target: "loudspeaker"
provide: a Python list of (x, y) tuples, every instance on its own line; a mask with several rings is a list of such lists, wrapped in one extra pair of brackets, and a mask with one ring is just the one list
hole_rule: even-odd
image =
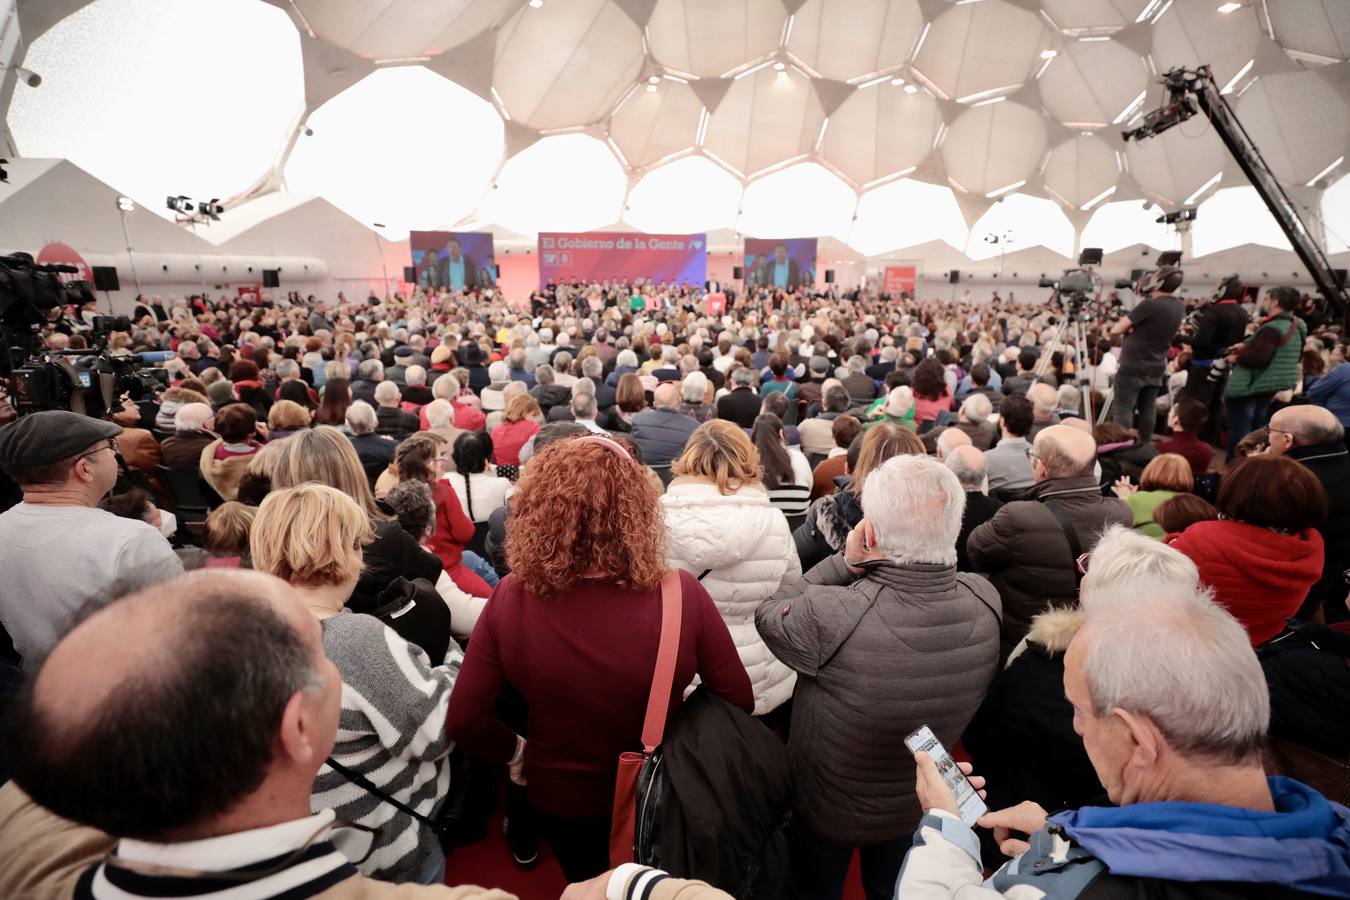
[(407, 283), (415, 283), (417, 279), (415, 266), (405, 266), (403, 269), (403, 281)]
[(826, 269), (824, 273), (824, 283), (831, 284), (835, 282), (835, 271), (832, 269)]
[(116, 291), (121, 290), (117, 268), (109, 266), (96, 266), (91, 268), (95, 290), (103, 291)]
[(1141, 268), (1136, 268), (1131, 270), (1129, 278), (1132, 284), (1136, 284), (1137, 285), (1140, 279), (1148, 270)]
[(949, 283), (955, 284), (960, 282), (960, 272), (957, 270), (953, 270), (949, 272)]
[(733, 280), (742, 280), (744, 274), (743, 267), (738, 265), (733, 267)]
[(1167, 251), (1159, 254), (1157, 262), (1159, 267), (1176, 266), (1180, 264), (1182, 255), (1181, 251)]
[(262, 273), (263, 279), (263, 287), (276, 288), (280, 286), (279, 273), (279, 269), (263, 269)]
[(1078, 262), (1080, 266), (1096, 266), (1101, 265), (1103, 258), (1103, 252), (1102, 248), (1090, 248), (1082, 248)]

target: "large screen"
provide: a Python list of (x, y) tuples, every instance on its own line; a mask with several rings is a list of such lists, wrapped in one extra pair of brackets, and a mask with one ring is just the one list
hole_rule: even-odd
[(610, 280), (628, 282), (639, 279), (660, 283), (685, 284), (702, 287), (706, 281), (707, 247), (705, 234), (646, 234), (611, 232), (541, 233), (538, 238), (539, 277), (541, 288), (551, 282), (584, 282)]
[(409, 240), (412, 259), (418, 286), (430, 289), (447, 288), (455, 291), (467, 287), (486, 287), (495, 283), (495, 259), (492, 233), (480, 232), (411, 231)]
[(744, 278), (747, 288), (758, 287), (793, 289), (814, 284), (817, 254), (817, 238), (765, 239), (746, 239), (745, 241)]

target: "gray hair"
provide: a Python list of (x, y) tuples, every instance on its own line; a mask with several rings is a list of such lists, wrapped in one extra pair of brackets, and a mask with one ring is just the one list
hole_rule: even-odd
[(1114, 525), (1105, 530), (1091, 550), (1090, 564), (1081, 584), (1080, 604), (1084, 610), (1091, 611), (1118, 605), (1130, 605), (1136, 597), (1178, 590), (1194, 591), (1200, 587), (1197, 567), (1190, 558), (1169, 546), (1122, 525)]
[(208, 404), (197, 402), (190, 402), (179, 407), (174, 416), (174, 428), (178, 431), (190, 431), (202, 428), (210, 421), (214, 414), (212, 409)]
[(460, 394), (461, 386), (459, 381), (452, 372), (441, 374), (432, 384), (432, 394), (434, 398), (449, 401)]
[(435, 399), (424, 407), (428, 425), (432, 428), (443, 428), (452, 426), (454, 412), (453, 407), (447, 399)]
[(526, 353), (524, 349), (519, 347), (511, 350), (508, 355), (509, 365), (510, 369), (522, 369), (526, 362)]
[(742, 367), (735, 370), (731, 375), (731, 379), (736, 385), (747, 386), (753, 385), (756, 379), (756, 372), (752, 369), (748, 367)]
[(635, 352), (629, 349), (620, 350), (616, 357), (616, 366), (621, 366), (633, 368), (638, 368), (638, 360)]
[(359, 379), (367, 381), (379, 381), (383, 380), (384, 374), (384, 367), (382, 361), (378, 359), (368, 359), (361, 362), (358, 367), (358, 375)]
[(536, 384), (541, 385), (551, 385), (555, 383), (555, 373), (553, 367), (545, 363), (536, 367), (534, 373)]
[(681, 396), (687, 403), (702, 403), (705, 398), (709, 382), (707, 376), (698, 370), (686, 375), (681, 384)]
[(350, 378), (350, 368), (348, 364), (340, 360), (330, 360), (324, 366), (325, 380), (347, 379)]
[(1245, 628), (1201, 589), (1182, 586), (1163, 592), (1134, 592), (1129, 603), (1120, 603), (1089, 611), (1086, 626), (1075, 640), (1086, 640), (1084, 674), (1093, 713), (1099, 718), (1109, 716), (1115, 708), (1148, 717), (1179, 754), (1217, 758), (1231, 765), (1257, 757), (1270, 719), (1269, 689)]
[(968, 492), (984, 491), (987, 475), (987, 461), (983, 452), (969, 444), (954, 448), (944, 456), (944, 461), (947, 466), (956, 476), (963, 489)]
[(495, 384), (505, 382), (510, 380), (510, 367), (507, 362), (499, 360), (490, 364), (488, 370), (490, 381)]
[(966, 500), (964, 491), (956, 476), (942, 463), (930, 457), (906, 454), (893, 457), (868, 474), (862, 489), (863, 507), (876, 532), (878, 546), (888, 559), (900, 565), (920, 563), (954, 565), (956, 561), (956, 540), (960, 530)]
[(287, 359), (283, 359), (274, 366), (275, 373), (283, 378), (293, 378), (300, 376), (300, 366), (295, 360)]
[(581, 372), (586, 378), (597, 379), (601, 376), (604, 366), (603, 361), (597, 356), (590, 356), (581, 362)]
[(1081, 403), (1081, 394), (1078, 388), (1068, 384), (1060, 386), (1057, 392), (1057, 396), (1056, 401), (1059, 408), (1076, 412), (1080, 409)]
[(562, 351), (555, 354), (552, 359), (554, 370), (565, 374), (570, 370), (573, 359), (573, 355), (566, 351)]
[(584, 377), (578, 379), (573, 385), (571, 391), (572, 396), (574, 397), (580, 394), (588, 394), (594, 397), (596, 393), (596, 382), (590, 378)]
[(845, 412), (849, 408), (850, 398), (846, 389), (837, 383), (828, 387), (823, 396), (825, 410), (831, 412)]
[(401, 393), (399, 387), (395, 383), (388, 381), (381, 381), (376, 387), (374, 393), (374, 398), (381, 406), (396, 406), (401, 398)]
[(866, 360), (861, 354), (856, 354), (848, 358), (847, 368), (850, 373), (864, 373), (866, 366)]
[(355, 435), (359, 436), (373, 433), (378, 426), (378, 420), (375, 411), (369, 404), (362, 400), (355, 400), (348, 408), (345, 414), (345, 423), (349, 430)]
[(968, 421), (982, 423), (986, 422), (993, 411), (992, 401), (984, 393), (972, 393), (966, 398), (961, 407), (961, 411)]
[(426, 382), (427, 372), (425, 368), (419, 365), (411, 365), (406, 368), (404, 373), (405, 383), (409, 386), (424, 386)]
[(576, 419), (593, 419), (596, 414), (596, 403), (594, 394), (582, 392), (574, 394), (571, 403), (571, 410)]

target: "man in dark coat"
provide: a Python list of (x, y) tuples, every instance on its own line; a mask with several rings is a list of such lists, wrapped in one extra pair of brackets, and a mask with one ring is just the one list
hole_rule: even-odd
[(944, 457), (946, 465), (955, 473), (965, 492), (966, 502), (961, 528), (957, 540), (957, 566), (959, 571), (973, 571), (967, 549), (967, 542), (971, 533), (993, 517), (1003, 505), (997, 498), (987, 495), (987, 474), (983, 452), (971, 445), (957, 447)]
[(1269, 424), (1271, 452), (1285, 455), (1297, 460), (1314, 473), (1325, 489), (1329, 508), (1328, 518), (1319, 528), (1324, 544), (1324, 568), (1322, 577), (1310, 591), (1297, 616), (1301, 620), (1311, 620), (1318, 608), (1323, 609), (1327, 623), (1343, 621), (1350, 617), (1346, 607), (1347, 587), (1344, 572), (1350, 565), (1350, 457), (1344, 439), (1344, 427), (1329, 410), (1319, 406), (1299, 405), (1284, 408), (1273, 415)]
[(1077, 557), (1090, 550), (1100, 534), (1112, 523), (1132, 527), (1134, 517), (1125, 502), (1113, 497), (1104, 497), (1093, 471), (1097, 448), (1091, 436), (1068, 425), (1053, 425), (1040, 432), (1029, 454), (1035, 482), (1022, 499), (1004, 505), (990, 520), (972, 531), (966, 546), (973, 569), (988, 576), (1000, 593), (1003, 605), (1002, 652), (1004, 659), (1027, 633), (1032, 617), (1050, 607), (1070, 607), (1077, 601), (1078, 583)]
[(731, 421), (744, 428), (752, 428), (761, 408), (762, 399), (753, 386), (758, 378), (755, 370), (742, 367), (733, 372), (731, 378), (734, 389), (728, 394), (719, 399), (717, 403), (717, 414), (719, 418)]
[(681, 398), (679, 385), (672, 383), (658, 385), (654, 395), (653, 408), (638, 412), (632, 419), (632, 437), (641, 449), (644, 462), (648, 465), (659, 468), (668, 466), (682, 454), (688, 438), (698, 427), (699, 423), (680, 412)]

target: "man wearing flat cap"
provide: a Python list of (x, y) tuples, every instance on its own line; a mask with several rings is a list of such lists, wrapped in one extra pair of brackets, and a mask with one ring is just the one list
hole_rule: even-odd
[(100, 501), (113, 487), (119, 474), (116, 437), (124, 430), (116, 424), (65, 411), (46, 411), (25, 415), (0, 430), (0, 467), (23, 489), (23, 501), (0, 515), (0, 619), (27, 663), (44, 655), (63, 634), (74, 613), (88, 600), (148, 585), (182, 572), (179, 560), (158, 530), (145, 522), (118, 517), (97, 507)]

